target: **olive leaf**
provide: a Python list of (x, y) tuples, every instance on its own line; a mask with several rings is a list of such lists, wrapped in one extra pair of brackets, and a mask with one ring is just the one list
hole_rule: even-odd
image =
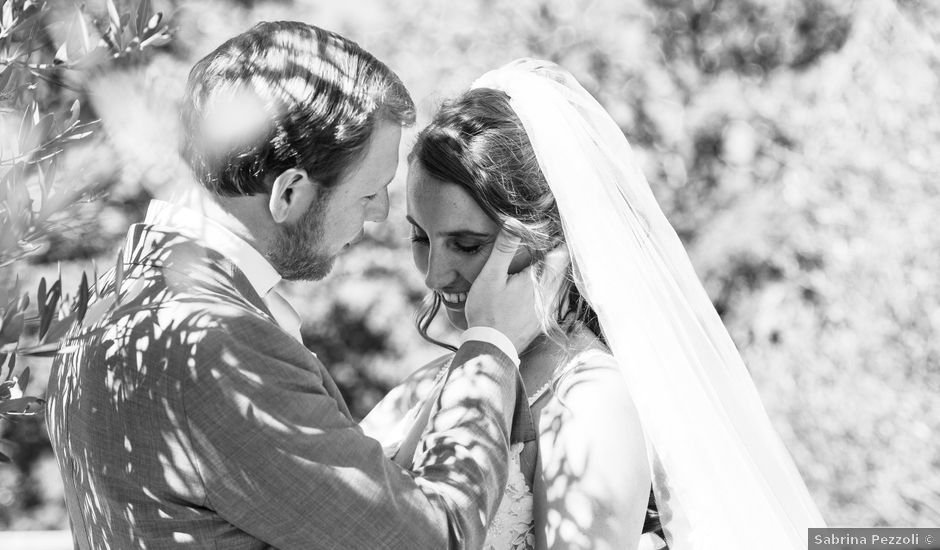
[(15, 415), (13, 416), (34, 414), (40, 410), (45, 401), (39, 398), (31, 396), (26, 396), (18, 398), (2, 401), (0, 401), (0, 415)]
[(86, 314), (90, 296), (89, 285), (87, 275), (83, 270), (81, 280), (79, 286), (75, 307), (77, 316), (76, 317), (76, 323), (80, 325), (83, 321)]
[(45, 296), (45, 299), (40, 298), (40, 314), (39, 339), (41, 343), (45, 343), (45, 337), (51, 326), (53, 321), (56, 317), (58, 303), (61, 296), (61, 278), (54, 283)]

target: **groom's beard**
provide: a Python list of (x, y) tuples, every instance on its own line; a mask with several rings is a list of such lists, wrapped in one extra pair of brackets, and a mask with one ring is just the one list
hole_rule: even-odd
[(295, 224), (280, 226), (276, 235), (274, 244), (267, 255), (270, 262), (285, 280), (303, 280), (312, 281), (322, 279), (331, 271), (335, 257), (327, 254), (320, 253), (319, 248), (323, 235), (321, 214), (327, 204), (323, 200), (305, 213), (304, 217)]

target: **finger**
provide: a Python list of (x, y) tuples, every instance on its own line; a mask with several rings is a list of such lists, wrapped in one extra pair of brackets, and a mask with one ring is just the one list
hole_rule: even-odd
[(479, 276), (489, 280), (504, 280), (507, 276), (509, 267), (518, 249), (521, 242), (521, 237), (512, 235), (503, 228), (498, 235), (494, 244), (492, 251)]
[(540, 285), (544, 292), (554, 296), (566, 278), (570, 261), (570, 255), (566, 246), (561, 245), (549, 252), (545, 257), (543, 261), (543, 270), (540, 279)]
[(543, 260), (544, 267), (543, 278), (547, 282), (552, 282), (552, 278), (556, 278), (564, 276), (570, 263), (570, 254), (566, 246), (560, 245), (546, 254)]

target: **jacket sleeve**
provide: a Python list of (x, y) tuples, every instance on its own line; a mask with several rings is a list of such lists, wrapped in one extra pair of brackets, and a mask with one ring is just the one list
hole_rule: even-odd
[(481, 548), (485, 535), (485, 523), (494, 514), (506, 483), (509, 434), (517, 392), (517, 369), (494, 345), (469, 341), (456, 353), (427, 444), (431, 450), (412, 471), (403, 470), (385, 457), (378, 442), (364, 435), (327, 387), (333, 385), (318, 360), (297, 342), (260, 319), (243, 319), (205, 332), (180, 376), (184, 378), (182, 399), (189, 439), (206, 495), (205, 504), (236, 527), (277, 548), (429, 548)]

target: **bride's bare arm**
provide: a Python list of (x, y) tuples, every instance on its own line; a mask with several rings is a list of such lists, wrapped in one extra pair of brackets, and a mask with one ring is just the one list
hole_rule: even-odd
[(384, 443), (386, 439), (395, 438), (395, 431), (400, 428), (399, 424), (414, 407), (425, 400), (433, 388), (435, 380), (441, 369), (450, 359), (454, 355), (449, 353), (417, 369), (388, 392), (382, 399), (367, 415), (359, 424), (365, 434)]
[(564, 375), (540, 414), (540, 448), (544, 490), (536, 493), (536, 526), (541, 548), (562, 549), (637, 548), (646, 512), (650, 488), (650, 476), (643, 434), (637, 414), (621, 374), (612, 360), (596, 364), (582, 365)]

